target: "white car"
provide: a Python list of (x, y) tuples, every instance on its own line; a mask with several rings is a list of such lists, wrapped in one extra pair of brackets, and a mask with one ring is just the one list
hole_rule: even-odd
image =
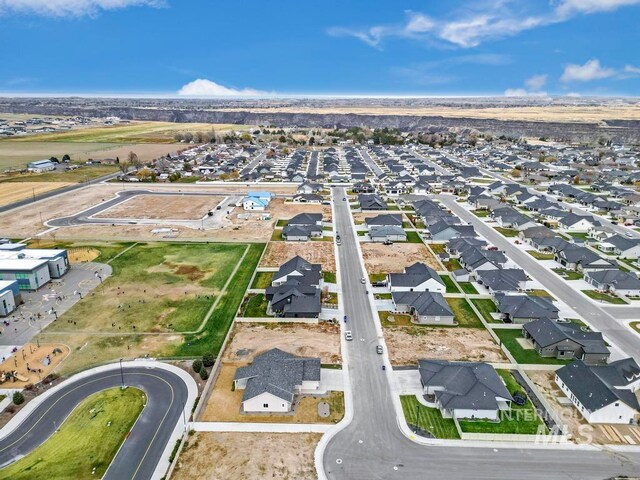
[(363, 276), (361, 279), (361, 283), (364, 284), (366, 283), (366, 280)]
[(353, 339), (352, 332), (349, 330), (348, 329), (345, 333), (345, 339), (348, 341), (352, 341)]

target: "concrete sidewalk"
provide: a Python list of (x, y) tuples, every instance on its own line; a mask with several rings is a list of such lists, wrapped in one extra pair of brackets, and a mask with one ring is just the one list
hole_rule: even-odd
[(191, 422), (189, 425), (190, 430), (201, 432), (247, 432), (270, 433), (325, 433), (335, 426), (334, 424), (323, 424), (269, 423), (216, 422)]

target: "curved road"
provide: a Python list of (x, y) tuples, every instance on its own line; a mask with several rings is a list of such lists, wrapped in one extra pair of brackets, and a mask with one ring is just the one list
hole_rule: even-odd
[(345, 313), (349, 318), (348, 326), (353, 332), (354, 341), (348, 343), (349, 369), (353, 394), (353, 420), (329, 441), (324, 452), (323, 467), (327, 479), (371, 480), (378, 479), (446, 479), (537, 480), (541, 478), (548, 480), (601, 480), (617, 475), (640, 476), (640, 451), (632, 453), (619, 453), (603, 451), (569, 450), (558, 448), (541, 449), (513, 448), (477, 448), (465, 446), (425, 446), (414, 443), (403, 435), (398, 426), (391, 391), (387, 377), (389, 373), (381, 370), (382, 362), (374, 347), (380, 342), (373, 322), (374, 314), (359, 278), (366, 276), (362, 269), (356, 244), (357, 240), (352, 227), (348, 203), (340, 200), (345, 195), (344, 188), (334, 188), (336, 231), (340, 231), (343, 239), (338, 255), (345, 300)]
[[(147, 403), (136, 423), (102, 479), (123, 480), (144, 480), (151, 479), (177, 423), (182, 422), (183, 411), (188, 398), (188, 389), (183, 379), (176, 374), (160, 368), (128, 366), (123, 369), (125, 385), (138, 388), (147, 394)], [(0, 465), (6, 465), (24, 456), (53, 435), (55, 440), (55, 431), (77, 405), (91, 394), (110, 388), (121, 386), (121, 371), (117, 368), (102, 372), (70, 382), (47, 398), (12, 432), (0, 440)]]

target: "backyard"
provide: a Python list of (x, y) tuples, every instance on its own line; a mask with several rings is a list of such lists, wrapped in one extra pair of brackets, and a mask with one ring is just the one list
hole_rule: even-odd
[(454, 314), (454, 319), (460, 327), (473, 328), (484, 328), (484, 326), (466, 299), (462, 298), (446, 298), (446, 300)]
[(498, 323), (490, 314), (497, 311), (496, 305), (493, 300), (489, 299), (472, 299), (471, 301), (481, 314), (487, 323)]
[(499, 338), (503, 344), (519, 364), (533, 364), (556, 365), (563, 365), (569, 362), (568, 361), (554, 358), (541, 357), (534, 348), (524, 348), (520, 342), (520, 339), (523, 339), (521, 329), (504, 329), (495, 328), (493, 331)]

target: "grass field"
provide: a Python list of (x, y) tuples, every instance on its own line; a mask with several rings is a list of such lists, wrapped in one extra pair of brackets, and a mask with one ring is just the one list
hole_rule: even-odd
[(32, 197), (36, 195), (61, 188), (71, 184), (67, 182), (27, 182), (19, 184), (13, 185), (10, 187), (0, 188), (0, 206)]
[(182, 132), (195, 132), (200, 131), (207, 132), (214, 128), (218, 132), (223, 132), (231, 130), (244, 130), (252, 128), (251, 126), (224, 124), (189, 123), (153, 122), (133, 122), (129, 124), (73, 129), (73, 130), (20, 137), (11, 140), (17, 142), (35, 142), (96, 143), (175, 143), (175, 133)]
[(444, 439), (460, 439), (453, 419), (444, 419), (438, 409), (425, 407), (418, 402), (414, 395), (402, 395), (400, 399), (407, 424), (412, 428), (416, 425), (422, 430), (431, 433), (435, 438)]
[(68, 184), (85, 182), (102, 176), (118, 172), (118, 167), (115, 165), (92, 165), (69, 171), (57, 171), (41, 173), (12, 174), (4, 178), (0, 179), (0, 183), (33, 183), (42, 182), (46, 183), (57, 182), (63, 182)]
[[(541, 426), (546, 433), (546, 428), (541, 418), (537, 413), (530, 399), (528, 399), (525, 405), (519, 406), (512, 402), (510, 411), (500, 411), (499, 416), (501, 422), (494, 422), (479, 420), (474, 421), (460, 420), (459, 424), (462, 431), (468, 433), (522, 434), (535, 435)], [(497, 372), (504, 381), (508, 391), (512, 394), (517, 391), (522, 392), (523, 388), (518, 384), (512, 374), (506, 370), (497, 370)]]
[(469, 304), (467, 300), (463, 298), (447, 298), (446, 300), (454, 314), (454, 319), (461, 327), (472, 328), (484, 328), (484, 326)]
[[(29, 454), (0, 471), (0, 480), (53, 480), (72, 479), (76, 480), (102, 478), (106, 470), (141, 412), (146, 401), (144, 392), (132, 387), (125, 389), (115, 388), (94, 394), (81, 402), (52, 437)], [(93, 468), (97, 469), (92, 476)]]
[[(124, 357), (129, 358), (146, 354), (167, 357), (190, 357), (213, 351), (217, 353), (239, 306), (265, 245), (152, 243), (136, 245), (112, 260), (113, 275), (95, 290), (95, 294), (84, 299), (44, 330), (40, 337), (63, 342), (71, 347), (72, 353), (62, 365), (63, 372), (76, 371), (90, 365)], [(109, 254), (103, 253), (97, 261)]]
[(522, 331), (519, 329), (493, 329), (494, 333), (499, 337), (503, 345), (508, 349), (511, 354), (519, 364), (533, 364), (556, 365), (563, 365), (569, 362), (566, 360), (561, 360), (554, 358), (548, 358), (542, 357), (533, 349), (524, 349), (520, 344), (517, 339), (522, 337)]

